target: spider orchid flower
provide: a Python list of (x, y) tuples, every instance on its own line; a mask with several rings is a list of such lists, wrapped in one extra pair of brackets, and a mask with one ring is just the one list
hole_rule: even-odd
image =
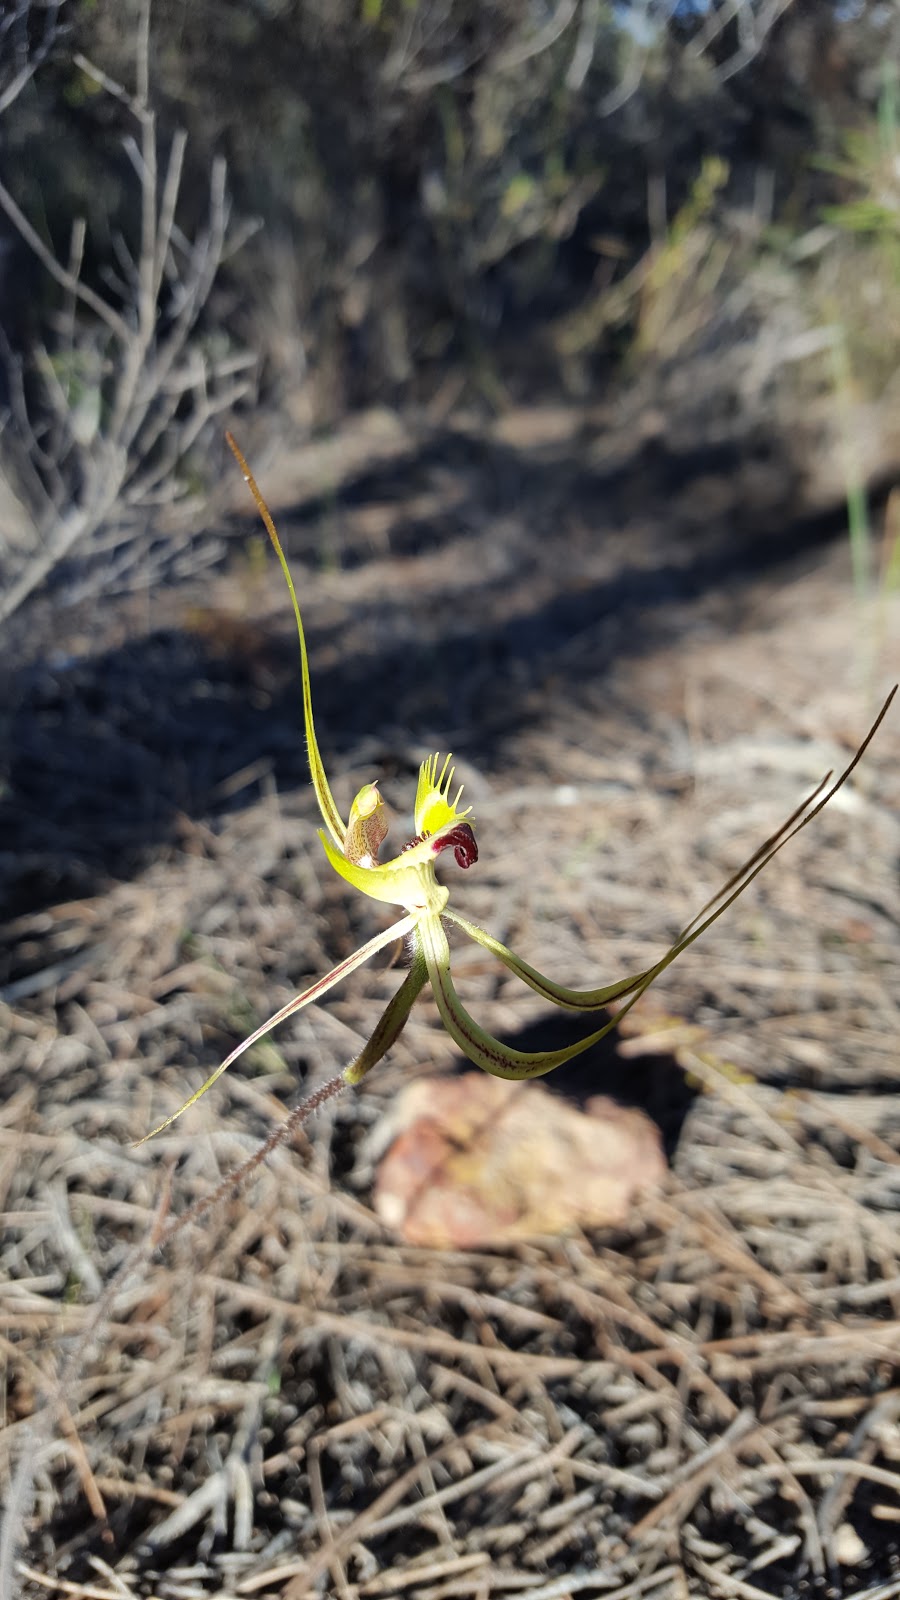
[[(489, 933), (449, 908), (449, 891), (436, 877), (437, 858), (450, 849), (459, 868), (468, 869), (479, 859), (470, 808), (460, 809), (461, 787), (454, 794), (451, 756), (429, 755), (421, 765), (414, 808), (415, 836), (392, 860), (378, 861), (388, 829), (384, 802), (374, 781), (357, 793), (345, 824), (334, 800), (321, 757), (314, 723), (308, 657), (303, 623), (292, 578), (271, 515), (232, 435), (226, 437), (248, 484), (282, 568), (291, 597), (300, 645), (303, 711), (311, 777), (324, 825), (319, 832), (329, 864), (346, 882), (365, 895), (401, 908), (404, 914), (291, 1001), (240, 1043), (193, 1095), (146, 1138), (167, 1127), (206, 1092), (237, 1058), (284, 1020), (321, 997), (388, 945), (404, 939), (410, 956), (407, 974), (360, 1053), (342, 1072), (344, 1083), (357, 1086), (396, 1041), (420, 992), (430, 983), (443, 1025), (455, 1044), (475, 1064), (500, 1078), (520, 1080), (543, 1076), (602, 1040), (663, 971), (722, 915), (785, 845), (818, 814), (850, 776), (883, 719), (896, 691), (896, 685), (852, 761), (833, 783), (831, 773), (710, 900), (653, 966), (593, 990), (576, 990), (550, 980)], [(504, 1044), (477, 1024), (463, 1005), (453, 984), (447, 923), (483, 947), (542, 998), (566, 1010), (591, 1014), (621, 1001), (616, 1014), (580, 1040), (556, 1051), (522, 1052)]]

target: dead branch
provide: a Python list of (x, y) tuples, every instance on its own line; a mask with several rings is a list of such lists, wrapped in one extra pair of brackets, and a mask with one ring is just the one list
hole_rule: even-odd
[[(0, 206), (39, 264), (65, 294), (64, 306), (42, 347), (23, 357), (6, 352), (14, 401), (5, 440), (16, 482), (24, 486), (31, 516), (31, 536), (25, 558), (12, 559), (10, 547), (0, 550), (0, 621), (5, 621), (75, 548), (89, 548), (101, 529), (113, 547), (127, 543), (143, 530), (154, 507), (183, 498), (180, 465), (214, 419), (252, 390), (254, 357), (235, 349), (211, 362), (200, 347), (199, 326), (224, 257), (232, 247), (225, 162), (213, 162), (206, 223), (190, 240), (177, 226), (188, 136), (176, 130), (165, 158), (150, 95), (150, 0), (142, 0), (137, 25), (133, 92), (79, 53), (77, 67), (126, 108), (136, 125), (136, 137), (125, 142), (139, 188), (140, 220), (135, 248), (123, 241), (114, 290), (102, 295), (81, 280), (86, 228), (76, 222), (65, 266), (38, 233), (2, 182)], [(40, 46), (16, 74), (19, 91), (44, 58), (55, 36), (48, 19)]]

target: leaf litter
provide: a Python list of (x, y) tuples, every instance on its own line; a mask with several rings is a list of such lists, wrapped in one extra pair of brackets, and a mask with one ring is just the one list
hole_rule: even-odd
[[(18, 1578), (25, 1596), (76, 1595), (497, 1596), (900, 1595), (898, 1006), (898, 734), (890, 724), (844, 803), (780, 858), (779, 868), (664, 980), (657, 1011), (642, 1003), (638, 1028), (546, 1089), (572, 1102), (607, 1091), (660, 1124), (670, 1172), (615, 1228), (574, 1228), (493, 1248), (437, 1250), (399, 1242), (372, 1206), (377, 1132), (405, 1082), (458, 1070), (458, 1058), (426, 1006), (358, 1097), (328, 1108), (224, 1206), (122, 1285), (101, 1338), (88, 1338), (99, 1293), (166, 1204), (182, 1210), (250, 1152), (299, 1094), (344, 1065), (397, 981), (383, 966), (300, 1019), (152, 1146), (129, 1144), (175, 1107), (245, 1029), (381, 926), (317, 868), (310, 796), (280, 755), (216, 804), (208, 796), (261, 758), (241, 723), (230, 773), (224, 738), (206, 758), (204, 804), (187, 804), (110, 851), (95, 844), (89, 807), (67, 868), (67, 823), (47, 805), (31, 859), (3, 862), (15, 913), (2, 931), (3, 1108), (0, 1129), (0, 1343), (7, 1376), (0, 1473), (38, 1440)], [(612, 662), (604, 629), (574, 629), (529, 667), (510, 657), (518, 710), (502, 724), (503, 762), (492, 755), (501, 709), (477, 674), (459, 685), (461, 723), (480, 694), (488, 724), (466, 751), (484, 844), (477, 882), (466, 883), (466, 914), (487, 921), (543, 968), (583, 982), (651, 960), (677, 928), (690, 886), (700, 902), (825, 765), (839, 765), (868, 708), (850, 669), (860, 629), (838, 552), (793, 574), (793, 605), (765, 574), (744, 586), (741, 627), (718, 592), (646, 620), (642, 654)], [(362, 648), (386, 632), (398, 582), (427, 609), (445, 599), (450, 562), (386, 552), (343, 574), (311, 574), (307, 604), (321, 658), (355, 613)], [(349, 796), (377, 758), (400, 794), (441, 706), (421, 672), (362, 728), (344, 731), (340, 778)], [(529, 1046), (547, 1015), (476, 951), (458, 950), (459, 984), (506, 1039)], [(74, 667), (75, 689), (44, 699), (84, 802), (123, 829), (120, 798), (76, 748), (92, 667), (88, 653)], [(288, 641), (256, 695), (276, 702), (276, 753), (293, 663)], [(218, 706), (237, 700), (247, 680), (235, 660), (220, 676)], [(199, 696), (210, 658), (186, 639)], [(534, 591), (550, 581), (551, 555), (534, 559)], [(593, 800), (591, 826), (571, 803), (572, 790)], [(513, 805), (517, 856), (503, 846)], [(56, 1382), (80, 1340), (78, 1365)]]

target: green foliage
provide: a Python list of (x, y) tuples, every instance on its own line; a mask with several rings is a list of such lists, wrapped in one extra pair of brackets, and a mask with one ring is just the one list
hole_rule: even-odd
[(627, 328), (630, 338), (628, 356), (671, 358), (684, 349), (716, 312), (719, 284), (734, 252), (734, 243), (718, 215), (720, 199), (729, 178), (729, 165), (718, 155), (705, 156), (661, 242), (651, 244), (627, 275), (599, 291), (592, 301), (567, 318), (559, 333), (560, 348), (572, 358), (596, 350), (611, 329)]
[(75, 66), (65, 79), (62, 92), (66, 104), (75, 111), (103, 93), (102, 87), (92, 75)]
[[(872, 523), (865, 482), (867, 470), (860, 458), (859, 411), (864, 401), (880, 401), (892, 387), (900, 356), (900, 135), (897, 68), (893, 62), (884, 62), (876, 117), (869, 124), (844, 131), (841, 139), (842, 155), (834, 160), (819, 159), (815, 165), (835, 177), (850, 196), (822, 208), (822, 217), (837, 233), (817, 268), (812, 285), (823, 317), (831, 331), (831, 375), (838, 407), (853, 580), (860, 601), (869, 597), (876, 578)], [(889, 561), (879, 580), (882, 585), (892, 569)]]
[(871, 528), (867, 495), (860, 466), (854, 446), (853, 410), (853, 383), (844, 325), (837, 321), (833, 330), (834, 337), (831, 351), (835, 390), (842, 424), (845, 487), (852, 571), (855, 591), (860, 600), (864, 600), (869, 592), (872, 576)]
[[(363, 23), (369, 26), (377, 26), (389, 23), (384, 0), (361, 0), (361, 16)], [(400, 0), (400, 11), (407, 14), (416, 10), (421, 0)]]
[(875, 236), (881, 244), (900, 237), (900, 128), (898, 124), (898, 92), (897, 69), (893, 62), (885, 62), (875, 126), (847, 130), (842, 138), (844, 156), (836, 161), (820, 160), (820, 166), (846, 182), (857, 194), (843, 203), (823, 207), (824, 218), (846, 232)]
[(710, 317), (715, 306), (715, 293), (732, 249), (728, 237), (717, 224), (715, 209), (729, 177), (729, 165), (718, 155), (705, 156), (684, 203), (672, 221), (662, 245), (651, 250), (647, 271), (639, 290), (636, 347), (640, 353), (655, 351), (670, 357), (689, 340)]

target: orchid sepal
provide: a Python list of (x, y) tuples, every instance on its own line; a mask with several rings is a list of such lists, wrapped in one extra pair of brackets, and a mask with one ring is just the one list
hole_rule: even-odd
[(346, 831), (331, 791), (321, 756), (314, 723), (308, 654), (302, 618), (292, 576), (272, 517), (243, 455), (230, 432), (226, 432), (226, 440), (236, 459), (253, 497), (277, 557), (288, 588), (297, 628), (301, 660), (302, 699), (310, 774), (320, 811), (329, 833), (338, 847), (343, 847)]
[(412, 964), (401, 987), (391, 999), (362, 1051), (344, 1070), (342, 1077), (348, 1086), (357, 1086), (374, 1066), (379, 1063), (395, 1042), (406, 1023), (413, 1005), (428, 979), (428, 969), (415, 931), (412, 936), (414, 947)]
[(235, 1061), (279, 1024), (312, 1002), (316, 1001), (333, 987), (393, 941), (404, 938), (413, 928), (413, 917), (406, 916), (367, 942), (300, 994), (296, 996), (242, 1041), (217, 1067), (200, 1088), (181, 1105), (178, 1110), (158, 1124), (153, 1130), (134, 1143), (136, 1147), (143, 1144), (174, 1123), (181, 1115), (198, 1101)]

